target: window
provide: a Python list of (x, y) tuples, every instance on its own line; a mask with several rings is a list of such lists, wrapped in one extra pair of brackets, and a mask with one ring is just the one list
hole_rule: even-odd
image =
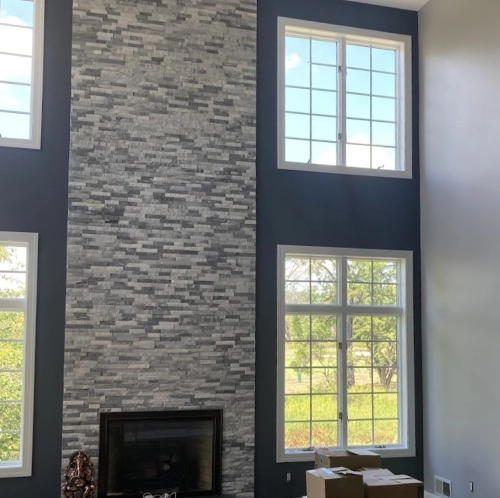
[(313, 447), (352, 448), (369, 448), (395, 456), (414, 456), (414, 433), (412, 307), (412, 254), (404, 252), (312, 248), (279, 246), (278, 257), (278, 412), (277, 442), (278, 461), (313, 460)]
[(43, 39), (44, 0), (0, 0), (0, 146), (27, 148), (40, 148), (42, 95)]
[(37, 235), (22, 233), (0, 233), (0, 477), (15, 477), (31, 475), (33, 408), (36, 302), (37, 256)]
[(282, 18), (278, 19), (278, 160), (279, 168), (311, 171), (411, 178), (411, 37)]

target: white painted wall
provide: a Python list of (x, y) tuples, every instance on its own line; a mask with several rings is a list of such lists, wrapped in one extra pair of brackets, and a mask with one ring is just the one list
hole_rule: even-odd
[[(500, 0), (431, 0), (420, 12), (422, 197), (424, 414), (425, 448), (424, 462), (427, 487), (430, 492), (435, 473), (453, 481), (453, 498), (497, 498), (500, 494), (500, 446), (498, 437), (500, 425)], [(469, 492), (469, 480), (475, 480), (475, 494)]]

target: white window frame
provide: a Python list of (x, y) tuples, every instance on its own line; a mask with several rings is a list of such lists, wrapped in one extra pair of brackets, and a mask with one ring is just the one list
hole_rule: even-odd
[[(278, 245), (278, 263), (277, 282), (278, 286), (277, 331), (277, 462), (314, 461), (314, 450), (285, 450), (285, 319), (287, 306), (285, 304), (285, 261), (287, 256), (353, 258), (400, 260), (400, 301), (404, 309), (401, 315), (401, 336), (398, 342), (398, 357), (402, 359), (399, 368), (398, 377), (400, 398), (399, 402), (400, 438), (401, 444), (387, 447), (361, 447), (365, 449), (372, 450), (387, 458), (416, 456), (415, 433), (415, 398), (414, 365), (413, 310), (413, 253), (409, 251), (376, 250), (296, 246)], [(346, 305), (346, 296), (347, 285), (342, 277), (346, 270), (342, 266), (337, 269), (338, 295), (338, 305), (293, 305), (294, 311), (304, 307), (304, 314), (308, 313), (311, 307), (321, 308), (321, 313), (346, 317), (348, 313), (361, 314), (380, 314), (380, 307)], [(340, 324), (338, 341), (342, 342), (342, 346), (345, 351), (348, 344)], [(339, 399), (339, 412), (346, 412), (343, 407), (346, 397), (345, 392)], [(387, 307), (386, 314), (393, 314), (395, 308)], [(339, 364), (338, 368), (346, 369), (345, 365)], [(344, 432), (346, 426), (344, 417)]]
[[(278, 168), (282, 169), (367, 176), (388, 177), (412, 179), (412, 41), (411, 36), (294, 19), (278, 17), (278, 76), (277, 81), (278, 111)], [(286, 28), (292, 28), (295, 36), (313, 37), (318, 35), (319, 39), (337, 42), (337, 63), (341, 69), (338, 74), (337, 87), (337, 129), (338, 133), (337, 158), (337, 166), (290, 162), (285, 160), (285, 44)], [(344, 129), (346, 110), (346, 94), (345, 43), (360, 44), (369, 44), (374, 47), (395, 49), (397, 53), (396, 90), (396, 127), (397, 139), (396, 170), (386, 170), (345, 166), (344, 161), (346, 154), (346, 133)]]
[(23, 247), (27, 248), (26, 297), (14, 299), (0, 298), (0, 311), (25, 311), (25, 331), (23, 341), (23, 374), (21, 432), (21, 460), (14, 462), (5, 463), (0, 462), (0, 478), (27, 477), (31, 476), (32, 470), (33, 426), (34, 403), (35, 365), (36, 318), (37, 277), (38, 255), (38, 234), (34, 233), (14, 232), (0, 232), (0, 245)]
[[(44, 22), (45, 0), (33, 0), (34, 8), (33, 23), (32, 56), (31, 104), (30, 102), (31, 137), (28, 139), (20, 139), (0, 137), (0, 147), (5, 147), (31, 149), (41, 149), (42, 104), (43, 98), (43, 76), (44, 42)], [(19, 55), (6, 52), (0, 52), (4, 55)], [(16, 111), (12, 111), (12, 114), (21, 114)]]

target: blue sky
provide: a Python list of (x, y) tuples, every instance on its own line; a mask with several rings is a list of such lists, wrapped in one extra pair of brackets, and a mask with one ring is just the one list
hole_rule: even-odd
[[(337, 122), (337, 44), (333, 42), (286, 36), (285, 63), (286, 68), (285, 123), (286, 135), (285, 152), (286, 160), (296, 162), (309, 162), (332, 165), (336, 164), (337, 146), (333, 143), (338, 135)], [(395, 169), (396, 121), (396, 78), (395, 73), (396, 55), (395, 51), (348, 44), (346, 48), (347, 82), (346, 112), (347, 156), (348, 166), (370, 167), (370, 154), (374, 168)]]
[(0, 0), (0, 51), (5, 53), (0, 55), (0, 133), (2, 137), (13, 138), (29, 138), (30, 132), (30, 116), (1, 111), (13, 111), (30, 112), (31, 87), (8, 83), (31, 83), (31, 58), (20, 55), (30, 56), (32, 52), (32, 35), (33, 17), (33, 2), (24, 0)]

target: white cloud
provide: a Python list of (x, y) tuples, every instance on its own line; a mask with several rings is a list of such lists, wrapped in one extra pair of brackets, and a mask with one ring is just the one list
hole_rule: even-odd
[(13, 25), (22, 26), (29, 26), (26, 22), (15, 16), (8, 16), (5, 11), (1, 11), (0, 14), (0, 18), (2, 23)]
[(287, 55), (285, 59), (285, 66), (286, 70), (292, 69), (299, 65), (302, 61), (300, 57), (297, 53), (294, 53)]

